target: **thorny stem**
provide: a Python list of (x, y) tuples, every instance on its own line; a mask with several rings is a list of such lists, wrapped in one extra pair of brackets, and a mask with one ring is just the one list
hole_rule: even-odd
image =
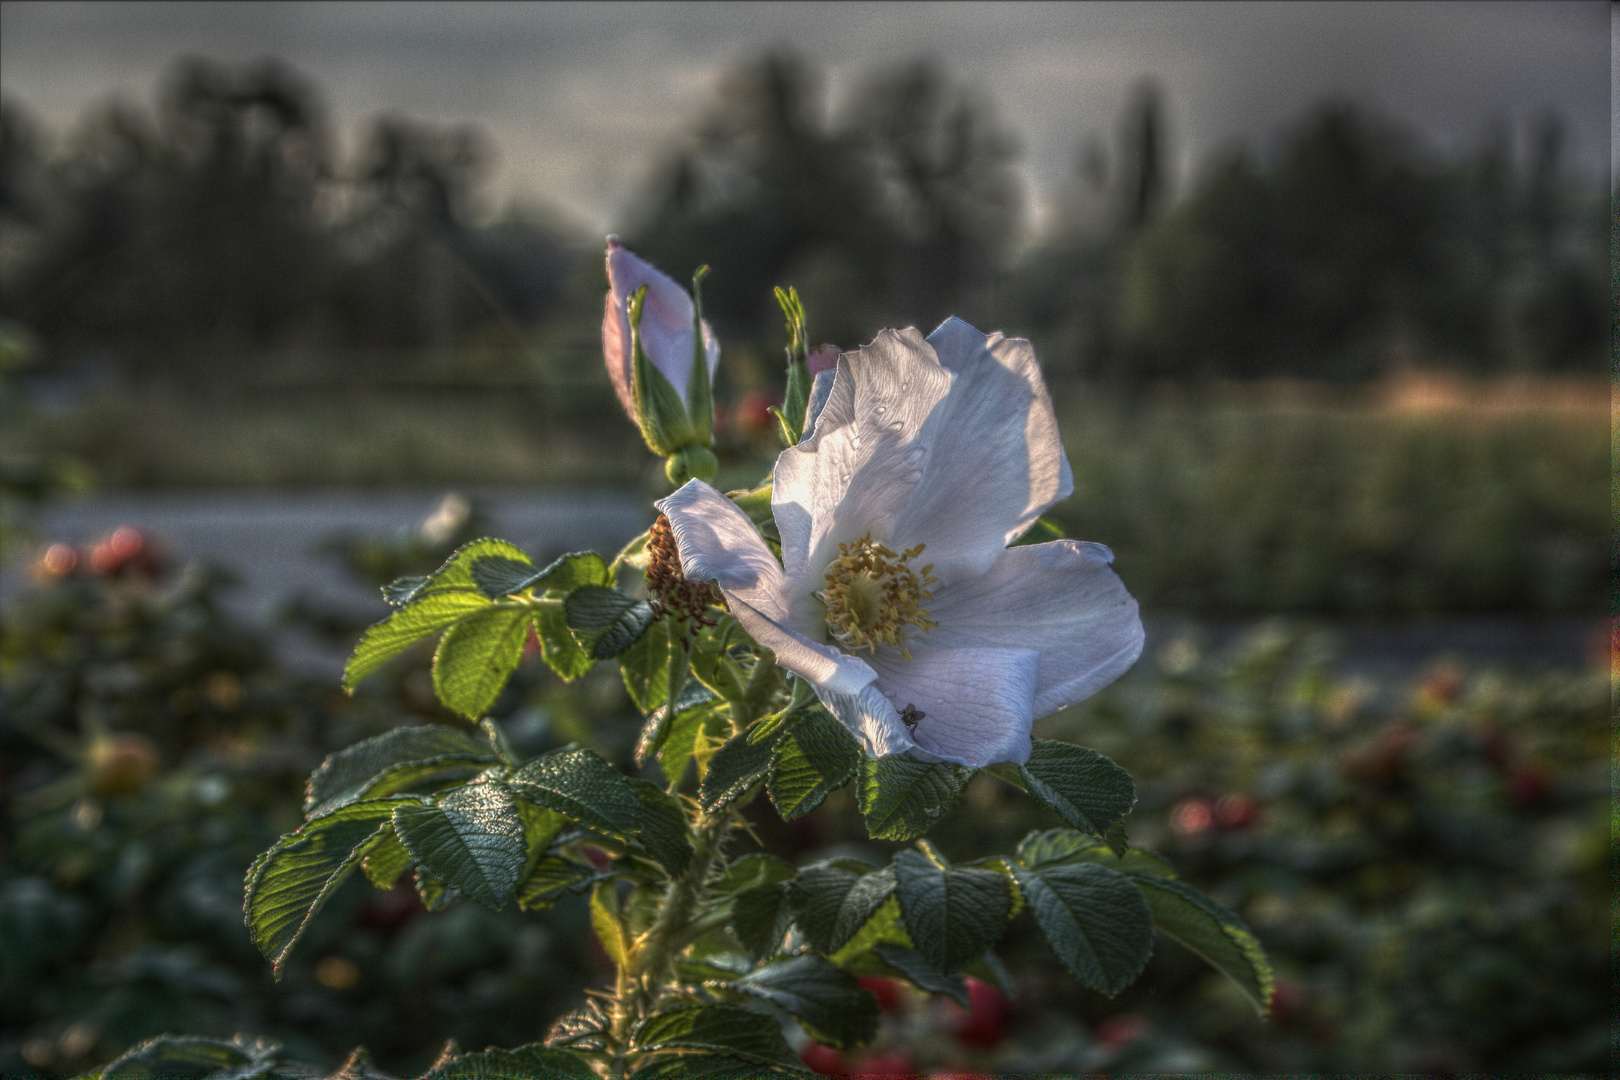
[(615, 998), (611, 1011), (608, 1044), (611, 1054), (609, 1075), (616, 1080), (626, 1076), (631, 1032), (658, 1001), (675, 953), (691, 941), (689, 932), (695, 925), (691, 916), (730, 832), (740, 823), (736, 809), (730, 809), (713, 817), (701, 816), (692, 832), (693, 856), (685, 872), (669, 883), (654, 923), (634, 941), (617, 976)]

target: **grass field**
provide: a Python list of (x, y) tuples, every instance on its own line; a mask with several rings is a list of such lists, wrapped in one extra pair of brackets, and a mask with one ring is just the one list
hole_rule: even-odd
[[(1071, 535), (1109, 544), (1135, 594), (1156, 609), (1223, 614), (1281, 611), (1390, 615), (1426, 612), (1600, 613), (1607, 600), (1610, 449), (1607, 384), (1599, 380), (1461, 382), (1416, 378), (1352, 391), (1303, 384), (1173, 387), (1126, 396), (1081, 384), (1059, 384), (1053, 391), (1077, 492), (1052, 513)], [(276, 393), (206, 401), (171, 395), (105, 399), (73, 411), (27, 416), (0, 434), (0, 455), (77, 459), (106, 488), (570, 486), (597, 483), (653, 491), (663, 478), (605, 388), (591, 383), (546, 396), (521, 388)], [(724, 427), (722, 485), (752, 484), (767, 469), (776, 445), (768, 429), (750, 438), (736, 419)]]

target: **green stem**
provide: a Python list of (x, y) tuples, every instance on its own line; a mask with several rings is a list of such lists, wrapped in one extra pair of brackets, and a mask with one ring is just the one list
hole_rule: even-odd
[(716, 860), (720, 858), (726, 837), (738, 822), (732, 809), (714, 818), (701, 819), (692, 832), (694, 855), (685, 872), (668, 884), (656, 921), (632, 945), (623, 967), (619, 970), (609, 1036), (611, 1053), (610, 1076), (616, 1079), (627, 1075), (631, 1033), (662, 995), (676, 953), (690, 943), (689, 932), (695, 924), (692, 917)]

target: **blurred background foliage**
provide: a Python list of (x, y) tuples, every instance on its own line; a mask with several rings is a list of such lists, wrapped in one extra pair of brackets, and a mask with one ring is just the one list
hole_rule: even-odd
[[(1110, 752), (1142, 785), (1130, 834), (1250, 919), (1285, 976), (1273, 1020), (1262, 1026), (1194, 959), (1165, 944), (1147, 978), (1114, 1002), (1080, 990), (1010, 932), (1002, 948), (1017, 977), (1004, 991), (975, 985), (971, 1013), (885, 986), (881, 1041), (867, 1055), (806, 1057), (822, 1071), (1591, 1071), (1607, 1069), (1608, 653), (1555, 670), (1439, 659), (1417, 676), (1371, 674), (1335, 659), (1330, 619), (1595, 618), (1603, 609), (1610, 538), (1605, 193), (1566, 172), (1556, 116), (1462, 158), (1443, 156), (1365, 105), (1310, 106), (1269, 150), (1233, 149), (1174, 190), (1162, 92), (1138, 85), (1108, 142), (1084, 142), (1057, 212), (1035, 223), (1017, 172), (1019, 148), (985, 99), (936, 63), (895, 66), (831, 104), (813, 65), (779, 54), (738, 69), (654, 174), (623, 239), (678, 278), (706, 262), (705, 306), (723, 341), (719, 450), (729, 486), (753, 485), (770, 462), (782, 332), (769, 287), (797, 286), (815, 338), (854, 348), (885, 324), (930, 327), (951, 313), (1034, 340), (1050, 381), (1077, 489), (1053, 514), (1071, 535), (1107, 542), (1148, 614), (1196, 616), (1112, 690), (1045, 723), (1042, 732)], [(351, 154), (341, 153), (316, 87), (287, 66), (177, 63), (154, 110), (111, 104), (65, 135), (44, 131), (16, 101), (0, 108), (0, 550), (16, 555), (33, 499), (99, 485), (131, 488), (598, 483), (647, 488), (646, 462), (600, 364), (601, 237), (579, 235), (539, 206), (491, 206), (484, 187), (495, 149), (479, 131), (381, 116)], [(87, 548), (37, 547), (33, 584), (7, 602), (0, 626), (0, 1073), (76, 1073), (159, 1031), (274, 1036), (301, 1058), (333, 1067), (359, 1042), (401, 1075), (425, 1067), (448, 1037), (472, 1048), (528, 1042), (607, 973), (576, 905), (524, 917), (467, 904), (424, 918), (414, 892), (345, 885), (277, 984), (240, 926), (240, 882), (249, 860), (298, 820), (303, 777), (330, 751), (399, 723), (443, 723), (419, 653), (351, 697), (279, 659), (263, 629), (239, 624), (220, 605), (221, 577), (169, 564), (136, 532)], [(624, 761), (639, 723), (610, 669), (568, 686), (530, 662), (494, 711), (525, 753), (577, 740)], [(985, 781), (940, 830), (946, 854), (969, 859), (1058, 823)], [(762, 813), (760, 840), (800, 861), (866, 848), (846, 792), (789, 827)], [(476, 521), (457, 534), (354, 540), (330, 552), (370, 584), (433, 567)], [(310, 597), (283, 617), (345, 652), (361, 627)]]

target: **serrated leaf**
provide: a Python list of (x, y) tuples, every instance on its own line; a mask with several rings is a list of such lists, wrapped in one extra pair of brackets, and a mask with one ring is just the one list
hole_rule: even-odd
[(434, 877), (492, 909), (499, 909), (520, 881), (527, 859), (524, 824), (511, 793), (499, 782), (484, 782), (465, 785), (442, 796), (435, 805), (402, 805), (393, 812), (394, 830), (413, 858)]
[(524, 840), (526, 851), (524, 878), (529, 875), (555, 839), (572, 822), (567, 816), (545, 807), (534, 804), (527, 800), (518, 800), (517, 805), (524, 827)]
[(280, 838), (274, 846), (256, 859), (246, 876), (244, 904), (245, 917), (252, 941), (271, 962), (278, 977), (290, 951), (329, 896), (367, 853), (387, 835), (383, 828), (397, 807), (423, 801), (411, 795), (353, 803), (304, 824), (299, 830)]
[(654, 783), (633, 778), (629, 781), (634, 788), (640, 802), (640, 830), (634, 838), (673, 878), (683, 874), (694, 854), (688, 837), (688, 823), (679, 803)]
[(1011, 904), (1007, 880), (996, 871), (965, 867), (942, 868), (915, 850), (897, 853), (893, 865), (897, 892), (907, 929), (918, 951), (935, 971), (951, 975), (979, 957), (991, 947), (1007, 925)]
[(433, 684), (438, 700), (448, 708), (470, 719), (477, 719), (491, 707), (522, 659), (523, 646), (533, 615), (531, 608), (516, 606), (494, 606), (464, 618), (449, 629), (441, 640), (433, 660)]
[(1147, 905), (1130, 878), (1094, 863), (1048, 867), (1038, 871), (1015, 870), (1024, 897), (1049, 944), (1064, 966), (1086, 985), (1112, 997), (1132, 982), (1145, 965), (1152, 951), (1152, 919)]
[(616, 893), (616, 883), (610, 879), (599, 883), (592, 893), (589, 907), (592, 928), (607, 954), (617, 967), (624, 969), (632, 944), (621, 920)]
[(739, 857), (728, 865), (712, 888), (714, 895), (723, 895), (764, 884), (791, 880), (798, 872), (790, 863), (776, 856), (763, 853), (751, 853)]
[(413, 863), (410, 854), (391, 829), (387, 836), (379, 842), (362, 860), (362, 868), (368, 880), (375, 888), (386, 890), (393, 888), (402, 874)]
[(754, 959), (762, 959), (773, 955), (780, 950), (782, 939), (792, 919), (792, 911), (788, 901), (786, 884), (771, 882), (740, 890), (733, 898), (732, 927), (739, 941)]
[(602, 1035), (608, 1030), (609, 1022), (597, 1000), (593, 999), (556, 1020), (547, 1033), (546, 1044), (550, 1046), (573, 1046), (589, 1050), (601, 1050), (605, 1044)]
[(534, 625), (544, 662), (565, 681), (571, 681), (589, 671), (595, 662), (588, 651), (581, 646), (567, 626), (563, 602), (559, 600), (537, 602), (535, 608)]
[(342, 687), (351, 694), (358, 683), (389, 660), (419, 641), (441, 631), (474, 614), (492, 607), (491, 601), (474, 589), (467, 591), (452, 591), (421, 597), (372, 626), (363, 633), (345, 667)]
[(682, 714), (692, 709), (706, 705), (716, 700), (711, 690), (694, 680), (688, 680), (677, 694), (673, 714), (666, 701), (651, 710), (638, 738), (636, 753), (637, 764), (643, 764), (653, 755), (662, 753), (665, 743), (681, 726), (680, 721)]
[(497, 1078), (524, 1078), (573, 1076), (594, 1078), (596, 1074), (585, 1057), (572, 1051), (535, 1043), (509, 1050), (491, 1048), (477, 1053), (463, 1054), (435, 1064), (420, 1080), (493, 1080)]
[(900, 754), (876, 759), (863, 757), (860, 768), (859, 801), (869, 836), (875, 839), (905, 841), (917, 838), (938, 822), (960, 798), (975, 770), (948, 763), (926, 763)]
[(813, 1039), (834, 1047), (849, 1048), (869, 1042), (876, 1034), (880, 1016), (876, 999), (871, 993), (860, 988), (854, 977), (842, 971), (824, 958), (816, 955), (802, 955), (767, 964), (732, 982), (731, 986), (769, 1001), (794, 1016)]
[(402, 606), (410, 602), (430, 580), (430, 576), (423, 575), (419, 576), (404, 576), (380, 587), (385, 602), (393, 606)]
[(551, 592), (569, 592), (587, 585), (611, 585), (613, 578), (606, 563), (601, 556), (592, 551), (579, 551), (565, 554), (554, 560), (539, 572), (531, 586)]
[(481, 591), (474, 575), (475, 565), (483, 559), (496, 558), (532, 565), (532, 561), (526, 553), (509, 542), (491, 538), (480, 538), (463, 545), (450, 555), (440, 567), (430, 575), (428, 583), (417, 593), (418, 598), (453, 591)]
[(627, 778), (592, 751), (575, 747), (566, 747), (532, 760), (509, 777), (507, 783), (519, 796), (564, 814), (590, 828), (620, 837), (632, 837), (639, 830), (641, 819), (641, 800)]
[(830, 793), (848, 783), (860, 766), (863, 756), (860, 745), (842, 724), (817, 708), (791, 724), (774, 745), (768, 780), (768, 792), (780, 815), (786, 820), (797, 818), (817, 808)]
[(1266, 953), (1256, 937), (1236, 914), (1182, 881), (1133, 874), (1133, 879), (1144, 897), (1158, 928), (1188, 947), (1234, 981), (1263, 1017), (1268, 1011), (1274, 987), (1274, 973)]
[(107, 1080), (142, 1077), (165, 1078), (203, 1077), (218, 1072), (237, 1069), (253, 1064), (253, 1058), (237, 1043), (199, 1037), (163, 1035), (146, 1040), (131, 1048), (98, 1072)]
[(960, 975), (945, 975), (935, 970), (924, 957), (913, 949), (894, 943), (882, 942), (872, 946), (871, 951), (886, 965), (903, 976), (906, 980), (927, 993), (945, 995), (965, 1009), (969, 1007), (970, 1001), (965, 981)]
[(889, 898), (896, 886), (892, 869), (863, 871), (863, 865), (840, 860), (817, 864), (801, 870), (788, 887), (795, 922), (812, 949), (823, 954), (834, 954), (858, 932)]
[(397, 728), (335, 752), (312, 774), (306, 786), (304, 805), (306, 817), (314, 817), (360, 798), (385, 796), (426, 781), (475, 775), (498, 760), (490, 747), (460, 730), (440, 725), (422, 725)]
[(622, 653), (637, 641), (653, 620), (653, 610), (647, 602), (638, 600), (616, 589), (598, 585), (586, 585), (575, 590), (567, 598), (564, 607), (566, 621), (581, 646), (595, 660), (609, 659)]
[[(913, 944), (901, 914), (898, 898), (891, 892), (857, 931), (828, 958), (835, 964), (855, 974), (882, 974), (887, 972), (870, 970), (872, 950), (881, 944), (892, 944), (912, 949)], [(892, 875), (892, 869), (885, 874)]]
[(688, 763), (696, 762), (700, 777), (705, 772), (707, 763), (731, 734), (731, 723), (722, 703), (711, 700), (678, 713), (669, 726), (657, 751), (660, 769), (670, 784), (678, 784), (685, 774)]
[(516, 898), (520, 908), (526, 911), (542, 910), (552, 906), (568, 893), (580, 894), (601, 876), (591, 867), (554, 855), (543, 855), (535, 864), (516, 891)]
[[(667, 616), (654, 621), (634, 644), (620, 654), (619, 659), (622, 680), (634, 704), (644, 714), (650, 714), (667, 700), (668, 690), (672, 619)], [(638, 749), (638, 759), (644, 760), (648, 754)], [(678, 639), (674, 647), (680, 648)]]
[(1100, 837), (1129, 812), (1135, 801), (1135, 788), (1129, 773), (1105, 756), (1090, 749), (1056, 741), (1035, 739), (1028, 764), (1016, 766), (1017, 779), (1013, 781), (1007, 766), (997, 766), (991, 771), (1025, 788), (1033, 798), (1054, 810), (1073, 827)]
[(710, 760), (700, 787), (700, 799), (703, 811), (709, 814), (715, 813), (746, 793), (753, 785), (764, 779), (770, 765), (775, 744), (773, 740), (759, 743), (751, 742), (746, 731), (734, 736), (718, 749)]
[(1084, 862), (1095, 863), (1120, 872), (1170, 878), (1176, 876), (1169, 864), (1159, 856), (1141, 849), (1129, 848), (1123, 857), (1117, 857), (1107, 844), (1090, 835), (1072, 830), (1056, 829), (1029, 833), (1019, 844), (1016, 857), (1023, 866), (1030, 869)]
[(633, 1048), (643, 1051), (678, 1049), (704, 1051), (739, 1057), (762, 1064), (797, 1066), (797, 1059), (774, 1022), (763, 1022), (758, 1013), (733, 1005), (691, 1003), (664, 1009), (638, 1023), (632, 1037)]
[(486, 556), (472, 560), (471, 577), (482, 593), (492, 600), (520, 591), (528, 586), (537, 575), (533, 562), (525, 558), (520, 560), (502, 556)]
[(419, 866), (414, 872), (414, 884), (420, 900), (428, 911), (435, 912), (445, 910), (460, 900), (463, 896), (459, 890), (444, 883)]

